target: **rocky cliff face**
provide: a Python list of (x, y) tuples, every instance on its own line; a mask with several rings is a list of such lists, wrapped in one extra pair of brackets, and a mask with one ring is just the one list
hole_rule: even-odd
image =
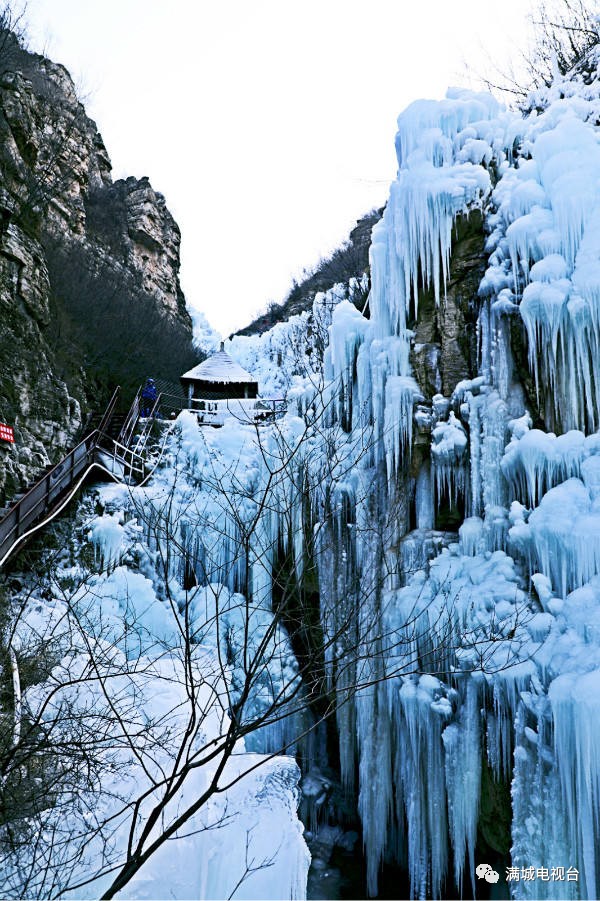
[[(153, 375), (171, 377), (189, 362), (191, 350), (191, 325), (178, 279), (180, 232), (161, 195), (153, 190), (147, 178), (111, 182), (111, 163), (98, 130), (78, 100), (71, 77), (65, 68), (43, 57), (25, 52), (9, 34), (0, 39), (0, 420), (15, 425), (16, 445), (0, 444), (0, 502), (9, 496), (41, 467), (54, 459), (75, 439), (89, 410), (101, 405), (114, 382), (134, 384), (143, 378), (153, 361)], [(140, 354), (132, 343), (137, 333), (147, 352)], [(146, 323), (145, 334), (139, 335), (139, 321)], [(169, 344), (178, 346), (179, 354), (172, 354)]]
[(435, 301), (433, 289), (420, 292), (417, 320), (411, 324), (414, 334), (411, 351), (411, 362), (414, 374), (427, 401), (439, 393), (449, 397), (457, 383), (464, 379), (473, 378), (477, 373), (476, 321), (478, 308), (477, 297), (478, 289), (486, 267), (485, 238), (481, 213), (475, 209), (469, 216), (459, 217), (456, 223), (448, 281), (439, 304)]

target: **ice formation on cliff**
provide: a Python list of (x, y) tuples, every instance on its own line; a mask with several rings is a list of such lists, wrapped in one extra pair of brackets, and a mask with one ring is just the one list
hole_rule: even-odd
[[(575, 76), (555, 84), (537, 103), (538, 112), (524, 117), (501, 110), (490, 98), (454, 91), (442, 102), (416, 102), (399, 119), (397, 142), (399, 169), (383, 219), (374, 229), (371, 262), (370, 321), (341, 306), (333, 313), (328, 376), (338, 388), (338, 416), (369, 437), (358, 467), (369, 473), (377, 499), (356, 494), (356, 528), (346, 535), (358, 571), (357, 622), (378, 623), (364, 632), (361, 654), (370, 659), (367, 688), (356, 699), (356, 737), (342, 736), (342, 763), (348, 783), (356, 755), (359, 763), (359, 803), (372, 892), (381, 860), (398, 852), (389, 837), (402, 832), (413, 894), (439, 896), (450, 869), (458, 886), (474, 876), (474, 858), (483, 758), (497, 778), (513, 784), (512, 862), (517, 866), (575, 866), (580, 872), (579, 884), (513, 884), (515, 897), (596, 897), (600, 868), (594, 850), (600, 839), (600, 767), (587, 724), (593, 721), (598, 668), (597, 606), (600, 571), (600, 445), (596, 430), (600, 424), (600, 314), (600, 218), (596, 211), (600, 177), (597, 129), (598, 83)], [(433, 399), (431, 460), (411, 482), (410, 321), (418, 314), (417, 291), (431, 285), (436, 304), (443, 304), (454, 219), (476, 206), (483, 208), (489, 261), (479, 292), (479, 374), (457, 386), (451, 399)], [(416, 523), (430, 526), (433, 491), (466, 510), (458, 541), (428, 562), (413, 551), (425, 534), (402, 538), (411, 526), (405, 498), (415, 491)], [(529, 350), (529, 363), (542, 415), (554, 432), (534, 428), (512, 359), (510, 319), (522, 320)], [(409, 547), (412, 572), (402, 571), (399, 546)], [(386, 692), (380, 688), (377, 659), (385, 660)], [(354, 718), (345, 710), (339, 728), (350, 729)], [(534, 800), (527, 780), (534, 780), (540, 795)], [(322, 578), (322, 600), (332, 579)]]

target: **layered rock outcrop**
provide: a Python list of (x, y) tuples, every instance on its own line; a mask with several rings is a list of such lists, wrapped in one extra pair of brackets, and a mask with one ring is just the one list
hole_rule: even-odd
[(459, 217), (456, 222), (449, 276), (440, 303), (436, 303), (433, 288), (420, 293), (418, 320), (411, 324), (414, 334), (411, 357), (413, 372), (425, 397), (428, 401), (438, 392), (449, 397), (460, 380), (472, 378), (477, 374), (476, 320), (478, 287), (485, 272), (487, 257), (484, 247), (485, 241), (481, 212), (474, 209), (469, 216)]
[[(167, 378), (172, 375), (169, 366), (179, 369), (175, 355), (161, 347), (177, 345), (184, 369), (191, 353), (191, 322), (178, 280), (180, 233), (162, 195), (154, 191), (147, 178), (112, 181), (110, 159), (95, 123), (86, 115), (67, 70), (44, 57), (26, 52), (9, 34), (0, 41), (0, 420), (15, 426), (15, 446), (0, 443), (0, 501), (4, 500), (75, 440), (90, 409), (100, 407), (115, 382), (134, 384), (144, 378), (149, 359), (156, 361), (153, 374)], [(141, 321), (147, 324), (139, 339), (148, 346), (146, 355), (130, 345)]]

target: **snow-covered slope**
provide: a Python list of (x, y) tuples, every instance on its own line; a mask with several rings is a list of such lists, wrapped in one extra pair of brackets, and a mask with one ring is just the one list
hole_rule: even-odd
[[(236, 524), (220, 504), (211, 479), (232, 478), (231, 461), (237, 454), (250, 516), (256, 451), (236, 427), (208, 431), (206, 441), (193, 416), (182, 414), (180, 422), (164, 436), (165, 452), (160, 469), (146, 487), (98, 486), (83, 500), (73, 525), (75, 538), (58, 555), (38, 583), (30, 576), (18, 597), (12, 646), (19, 661), (37, 657), (49, 671), (23, 694), (24, 738), (34, 725), (53, 749), (47, 763), (53, 773), (54, 795), (17, 819), (23, 842), (0, 843), (0, 869), (5, 896), (99, 898), (126, 862), (126, 848), (153, 851), (116, 897), (145, 899), (304, 898), (309, 857), (298, 815), (300, 769), (292, 757), (276, 753), (288, 747), (286, 723), (268, 715), (277, 696), (279, 713), (297, 683), (297, 666), (284, 631), (274, 620), (267, 601), (251, 609), (234, 587), (244, 568), (228, 558), (222, 532)], [(206, 543), (201, 584), (186, 590), (186, 555), (197, 536)], [(261, 729), (232, 733), (232, 716), (261, 718)], [(250, 655), (256, 670), (244, 706), (240, 700), (248, 684), (246, 662)], [(161, 814), (145, 838), (144, 829), (157, 809)], [(255, 597), (262, 568), (254, 558)], [(174, 831), (162, 845), (159, 836)], [(44, 761), (42, 746), (35, 753)]]
[(328, 330), (335, 307), (343, 300), (351, 300), (355, 294), (365, 290), (366, 280), (366, 275), (361, 283), (352, 278), (349, 284), (337, 284), (327, 291), (317, 293), (311, 311), (295, 315), (259, 335), (236, 335), (227, 342), (226, 348), (230, 354), (258, 379), (261, 396), (266, 397), (286, 397), (292, 386), (296, 392), (303, 386), (319, 384), (322, 379), (323, 355), (328, 342)]

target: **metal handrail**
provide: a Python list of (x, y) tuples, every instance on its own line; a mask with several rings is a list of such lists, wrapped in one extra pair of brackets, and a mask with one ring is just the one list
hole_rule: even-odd
[(99, 444), (97, 449), (112, 457), (114, 463), (120, 463), (125, 469), (129, 469), (130, 474), (137, 473), (144, 476), (146, 469), (146, 465), (145, 457), (135, 449), (130, 448), (109, 436), (101, 436), (108, 440), (109, 448)]
[(109, 439), (110, 443), (114, 446), (115, 449), (119, 449), (123, 451), (123, 456), (129, 455), (132, 457), (136, 457), (143, 462), (144, 458), (142, 454), (137, 451), (136, 449), (130, 448), (124, 445), (117, 440), (110, 438), (110, 436), (104, 436)]
[[(128, 445), (134, 433), (141, 416), (140, 415), (142, 395), (142, 386), (140, 386), (132, 403), (118, 436), (116, 440), (122, 444)], [(151, 421), (157, 414), (163, 394), (159, 393), (151, 409), (148, 419), (151, 426)]]
[[(248, 412), (256, 410), (260, 416), (261, 405), (265, 408), (263, 412), (273, 418), (285, 411), (286, 398), (225, 398), (221, 399), (213, 398), (194, 398), (190, 401), (182, 395), (174, 395), (167, 392), (162, 392), (160, 398), (163, 402), (163, 406), (169, 406), (176, 410), (189, 410), (199, 415), (206, 424), (216, 423), (225, 411), (229, 412), (236, 416), (244, 406), (248, 406)], [(260, 417), (247, 415), (247, 417), (241, 417), (241, 421), (251, 423)]]
[(157, 416), (163, 394), (159, 393), (157, 396), (153, 405), (149, 412), (141, 432), (137, 437), (135, 448), (138, 453), (143, 453), (152, 429), (152, 424)]
[(192, 406), (185, 407), (197, 415), (200, 424), (213, 425), (222, 425), (226, 413), (230, 414), (242, 424), (253, 425), (260, 425), (272, 420), (285, 412), (285, 400), (281, 398), (268, 399), (262, 398), (234, 398), (221, 400), (211, 399), (192, 399)]
[[(181, 409), (189, 409), (201, 415), (203, 419), (217, 423), (217, 418), (223, 409), (230, 410), (229, 401), (209, 400), (204, 401), (218, 409), (204, 410), (188, 406), (184, 398), (164, 393), (159, 394), (134, 449), (128, 446), (139, 420), (141, 388), (137, 393), (124, 424), (116, 440), (105, 433), (114, 413), (120, 388), (116, 388), (98, 428), (93, 431), (71, 450), (20, 498), (9, 508), (0, 520), (0, 560), (6, 559), (10, 550), (30, 528), (44, 514), (56, 506), (56, 502), (84, 471), (93, 464), (95, 452), (100, 449), (113, 456), (115, 462), (120, 462), (130, 473), (145, 474), (145, 458), (144, 453), (154, 419), (162, 399), (167, 397), (178, 401)], [(279, 411), (276, 405), (284, 403), (284, 399), (271, 399), (257, 398), (257, 402), (270, 407), (266, 412), (276, 416)], [(108, 442), (109, 448), (102, 448), (101, 441)], [(234, 404), (238, 401), (252, 399), (231, 399)]]

